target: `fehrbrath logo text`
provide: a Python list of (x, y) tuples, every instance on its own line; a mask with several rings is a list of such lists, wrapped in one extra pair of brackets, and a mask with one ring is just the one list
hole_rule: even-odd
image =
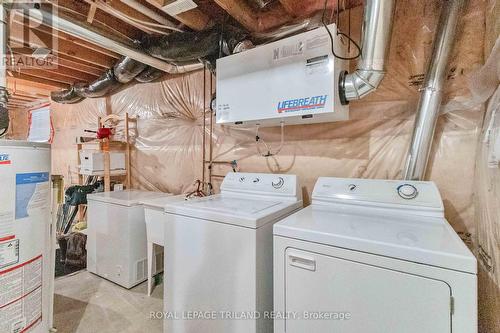
[(293, 112), (305, 110), (312, 110), (317, 109), (324, 108), (327, 100), (328, 95), (321, 95), (317, 96), (295, 99), (280, 101), (277, 108), (279, 113), (288, 112)]

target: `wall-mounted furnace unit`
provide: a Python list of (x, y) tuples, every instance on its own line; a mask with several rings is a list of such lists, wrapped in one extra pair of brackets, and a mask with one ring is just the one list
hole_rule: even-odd
[[(348, 61), (337, 59), (332, 53), (330, 36), (324, 26), (316, 29), (217, 60), (217, 100), (216, 119), (218, 124), (242, 126), (275, 126), (283, 122), (288, 125), (293, 124), (328, 122), (348, 119), (348, 106), (341, 103), (339, 96), (339, 77), (348, 67)], [(336, 24), (328, 26), (333, 37), (335, 54), (345, 56), (347, 43), (342, 41), (336, 32)]]

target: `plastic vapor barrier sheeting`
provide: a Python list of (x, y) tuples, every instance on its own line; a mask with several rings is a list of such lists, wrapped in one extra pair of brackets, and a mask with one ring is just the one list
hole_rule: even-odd
[[(274, 172), (298, 174), (304, 187), (305, 201), (309, 204), (314, 182), (321, 176), (400, 179), (410, 140), (419, 93), (418, 89), (423, 79), (441, 6), (439, 1), (420, 1), (404, 0), (397, 3), (394, 26), (386, 77), (377, 91), (364, 99), (350, 104), (351, 120), (343, 122), (285, 127), (285, 144), (279, 155), (266, 158), (258, 155), (255, 139), (256, 129), (237, 129), (214, 125), (214, 161), (237, 161), (238, 170), (252, 172)], [(78, 104), (70, 105), (52, 104), (55, 133), (53, 148), (53, 172), (76, 180), (77, 152), (74, 144), (76, 136), (84, 135), (83, 129), (95, 129), (98, 116), (111, 112), (122, 115), (126, 113), (138, 117), (137, 126), (133, 128), (132, 177), (134, 186), (148, 189), (177, 193), (185, 192), (192, 188), (193, 181), (202, 177), (202, 143), (204, 110), (209, 111), (210, 96), (210, 74), (206, 72), (206, 103), (204, 108), (204, 71), (200, 71), (185, 75), (166, 78), (160, 82), (133, 85), (107, 98), (87, 99)], [(474, 99), (468, 87), (468, 76), (479, 69), (484, 62), (484, 40), (487, 2), (482, 0), (471, 0), (462, 21), (455, 49), (451, 59), (441, 116), (437, 126), (426, 178), (436, 182), (443, 196), (447, 218), (468, 246), (476, 245), (477, 230), (474, 200), (476, 184), (476, 155), (484, 149), (479, 143), (485, 109), (484, 103)], [(259, 137), (274, 149), (280, 145), (280, 128), (266, 128), (259, 130)], [(363, 9), (359, 7), (351, 11), (352, 34), (358, 39)], [(218, 164), (213, 167), (214, 175), (224, 175), (232, 170), (229, 165)], [(489, 218), (498, 220), (498, 209), (491, 211), (491, 204), (485, 198)], [(483, 177), (486, 183), (498, 180), (498, 169)], [(347, 32), (347, 21), (344, 17), (340, 28)], [(216, 191), (221, 179), (214, 176), (213, 180)], [(117, 137), (123, 133), (119, 127)], [(351, 60), (352, 71), (356, 64)], [(209, 124), (209, 112), (205, 121)]]

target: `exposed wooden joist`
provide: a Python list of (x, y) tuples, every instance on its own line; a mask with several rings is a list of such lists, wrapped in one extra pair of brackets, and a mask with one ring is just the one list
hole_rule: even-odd
[(98, 76), (102, 74), (103, 73), (103, 69), (99, 67), (92, 66), (92, 65), (85, 62), (80, 61), (71, 57), (59, 54), (57, 57), (58, 64), (60, 64), (65, 67), (70, 68), (76, 71), (86, 73), (94, 76)]
[[(101, 11), (97, 10), (95, 14), (94, 19), (91, 25), (105, 34), (130, 41), (136, 40), (140, 38), (142, 34), (140, 30), (120, 20)], [(84, 1), (80, 0), (49, 0), (57, 6), (59, 10), (64, 11), (65, 14), (70, 16), (81, 22), (86, 22), (87, 17), (90, 7), (90, 5)]]
[(276, 28), (292, 20), (292, 17), (284, 10), (283, 6), (279, 3), (272, 4), (266, 11), (256, 11), (250, 6), (246, 0), (213, 0), (232, 16), (249, 31), (262, 32)]
[(45, 94), (40, 94), (36, 93), (36, 94), (31, 93), (19, 90), (18, 89), (15, 93), (16, 96), (18, 96), (30, 98), (37, 99), (42, 98), (48, 96)]
[(35, 76), (31, 76), (23, 73), (11, 72), (12, 76), (15, 78), (21, 79), (25, 81), (29, 81), (37, 83), (40, 83), (46, 86), (49, 86), (53, 88), (65, 88), (65, 89), (69, 87), (69, 84), (61, 83), (62, 82), (53, 81), (47, 78), (40, 78)]
[[(197, 8), (179, 14), (174, 16), (173, 17), (190, 28), (198, 31), (203, 30), (211, 25), (212, 23), (211, 19), (207, 15)], [(166, 5), (166, 0), (145, 0), (150, 4), (160, 9)]]
[[(108, 68), (114, 65), (116, 59), (99, 53), (89, 49), (76, 45), (73, 43), (66, 40), (60, 39), (57, 46), (56, 54), (64, 54), (80, 60), (88, 62), (101, 67)], [(30, 40), (30, 45), (27, 46), (23, 36), (15, 36), (15, 34), (10, 34), (10, 40), (15, 43), (19, 47), (44, 47), (52, 44), (52, 35), (38, 30), (36, 34), (39, 39), (39, 42)], [(16, 25), (17, 23), (12, 24)]]
[(59, 63), (58, 62), (56, 72), (69, 78), (76, 80), (75, 82), (83, 82), (81, 81), (87, 82), (95, 80), (99, 76), (92, 75), (74, 70), (63, 65)]
[[(61, 74), (70, 78), (72, 78), (78, 81), (91, 81), (97, 79), (98, 75), (88, 73), (76, 70), (71, 67), (68, 67), (64, 65), (65, 62), (61, 59), (54, 59), (55, 66), (50, 70), (54, 73)], [(26, 52), (21, 54), (16, 48), (14, 54), (18, 54), (23, 55), (27, 57), (32, 57), (32, 53)], [(23, 71), (27, 67), (20, 67), (19, 70)], [(35, 68), (38, 69), (44, 69), (42, 68)]]
[(92, 23), (94, 19), (97, 8), (97, 6), (94, 2), (92, 5), (91, 3), (87, 16), (87, 22), (91, 24), (93, 24)]
[[(138, 11), (130, 7), (118, 0), (109, 0), (104, 2), (125, 17), (130, 17), (135, 20), (140, 21), (146, 22), (152, 24), (159, 24), (149, 17)], [(146, 33), (150, 33), (150, 30), (144, 28), (144, 25), (139, 24), (131, 20), (130, 24)], [(98, 9), (102, 10), (108, 14), (119, 18), (116, 13), (107, 10), (99, 6)], [(84, 0), (86, 3), (91, 4), (95, 2), (92, 0)], [(154, 28), (160, 31), (162, 30), (158, 28)]]
[(54, 87), (46, 84), (37, 82), (29, 81), (20, 78), (16, 78), (12, 76), (7, 76), (7, 88), (10, 94), (21, 94), (43, 96), (49, 96), (51, 91), (54, 90)]
[[(94, 44), (75, 37), (61, 31), (58, 31), (50, 27), (43, 25), (39, 25), (35, 27), (31, 27), (31, 31), (35, 33), (40, 32), (57, 37), (58, 40), (64, 40), (70, 42), (74, 44), (100, 53), (107, 56), (117, 59), (121, 56), (114, 52), (108, 50), (104, 48), (98, 46)], [(16, 22), (16, 26), (18, 27), (23, 24), (28, 24), (23, 22), (24, 18), (18, 15), (14, 18), (14, 22)]]
[[(299, 1), (293, 0), (279, 0), (280, 2), (288, 13), (289, 14), (294, 17), (306, 17), (310, 16), (316, 12), (324, 10), (325, 0), (303, 0)], [(361, 0), (348, 0), (344, 1), (336, 0), (328, 0), (327, 5), (327, 9), (336, 9), (339, 5), (342, 11), (345, 4), (345, 9), (360, 5), (364, 2)]]
[(38, 99), (34, 97), (28, 97), (17, 94), (15, 94), (9, 97), (9, 102), (10, 100), (19, 101), (33, 101)]
[(21, 69), (19, 73), (23, 74), (36, 77), (43, 79), (49, 79), (52, 81), (69, 84), (73, 84), (77, 82), (81, 82), (85, 80), (83, 80), (61, 74), (61, 70), (45, 70), (34, 68), (29, 68), (25, 69)]
[[(58, 66), (61, 66), (66, 68), (71, 69), (75, 76), (76, 77), (83, 77), (87, 80), (89, 80), (93, 77), (97, 77), (102, 74), (104, 68), (98, 67), (94, 67), (85, 64), (81, 61), (72, 61), (70, 57), (66, 57), (63, 55), (58, 55), (55, 60)], [(34, 50), (29, 48), (16, 48), (13, 50), (15, 54), (19, 54), (27, 56), (32, 56)]]

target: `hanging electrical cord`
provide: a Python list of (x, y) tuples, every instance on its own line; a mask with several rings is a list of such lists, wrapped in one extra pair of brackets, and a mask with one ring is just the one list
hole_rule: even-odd
[(350, 36), (346, 34), (341, 32), (339, 29), (338, 23), (339, 19), (339, 14), (338, 1), (337, 4), (337, 30), (336, 34), (344, 37), (348, 39), (350, 43), (352, 43), (358, 51), (358, 52), (355, 56), (351, 57), (344, 57), (340, 56), (335, 52), (334, 47), (334, 39), (332, 34), (329, 28), (328, 27), (326, 20), (327, 6), (328, 0), (325, 0), (324, 4), (324, 8), (322, 16), (322, 23), (328, 33), (331, 43), (331, 49), (333, 56), (339, 59), (344, 60), (352, 60), (356, 59), (361, 56), (362, 52), (361, 48), (360, 47)]
[[(256, 130), (256, 136), (255, 134), (256, 144), (257, 150), (260, 155), (264, 157), (269, 157), (277, 155), (280, 153), (284, 145), (284, 123), (285, 122), (281, 121), (281, 141), (280, 145), (276, 151), (272, 153), (272, 147), (265, 142), (259, 135), (259, 125), (257, 125)], [(262, 152), (259, 146), (259, 142), (263, 143), (267, 151), (266, 153)]]

